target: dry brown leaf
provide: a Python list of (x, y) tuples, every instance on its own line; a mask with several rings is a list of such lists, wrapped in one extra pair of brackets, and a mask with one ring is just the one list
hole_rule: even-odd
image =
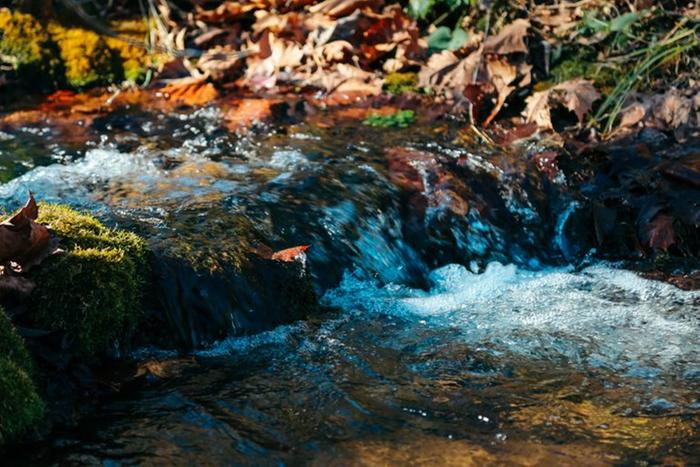
[(486, 38), (483, 45), (483, 49), (484, 53), (491, 54), (505, 55), (515, 53), (527, 53), (528, 49), (525, 40), (527, 36), (530, 25), (529, 21), (525, 19), (518, 19), (502, 28), (498, 34)]
[(621, 112), (621, 116), (619, 126), (623, 128), (628, 127), (634, 126), (643, 120), (646, 114), (647, 109), (641, 102), (635, 102), (630, 105), (624, 108)]
[(507, 98), (516, 88), (510, 85), (515, 81), (517, 74), (517, 68), (503, 59), (493, 58), (486, 63), (486, 68), (489, 80), (493, 85), (497, 93), (496, 102), (493, 109), (490, 114), (483, 123), (485, 127), (494, 119), (504, 104)]
[(232, 1), (225, 1), (216, 8), (212, 10), (205, 10), (198, 6), (195, 15), (196, 19), (208, 23), (216, 23), (227, 22), (236, 20), (245, 14), (251, 11), (264, 8), (268, 6), (267, 2), (261, 1), (253, 1), (244, 3)]
[(575, 114), (579, 122), (582, 122), (586, 114), (591, 110), (593, 102), (601, 96), (590, 81), (579, 79), (575, 79), (563, 82), (551, 88), (544, 91), (536, 92), (531, 96), (526, 99), (527, 106), (524, 115), (527, 122), (535, 122), (540, 128), (547, 129), (552, 129), (551, 112), (552, 108), (558, 105), (561, 105)]
[(312, 6), (308, 10), (312, 13), (322, 13), (334, 18), (346, 16), (358, 9), (368, 7), (380, 8), (383, 4), (383, 0), (326, 0)]
[(475, 72), (481, 64), (481, 53), (477, 50), (465, 58), (460, 60), (452, 51), (444, 51), (438, 54), (432, 55), (425, 66), (419, 71), (419, 86), (424, 87), (429, 87), (440, 93), (447, 89), (459, 89), (460, 91), (468, 84), (472, 83)]
[(200, 59), (197, 64), (198, 68), (215, 80), (220, 80), (233, 72), (241, 66), (241, 62), (238, 54), (236, 50), (229, 46), (217, 46), (207, 50)]
[(185, 79), (175, 80), (170, 82), (165, 86), (159, 90), (158, 94), (170, 101), (180, 103), (191, 106), (197, 106), (204, 105), (209, 103), (218, 97), (218, 92), (214, 85), (199, 78), (183, 78)]
[(677, 89), (672, 89), (660, 96), (655, 96), (653, 108), (654, 116), (658, 119), (668, 128), (675, 129), (688, 124), (692, 105), (691, 100), (681, 95)]
[(642, 241), (644, 242), (650, 247), (655, 249), (666, 250), (675, 243), (675, 232), (673, 226), (673, 217), (664, 213), (660, 213), (655, 216), (653, 220), (646, 225), (642, 226), (641, 232)]
[(249, 57), (243, 82), (253, 89), (273, 88), (281, 77), (279, 73), (283, 71), (290, 75), (293, 75), (294, 69), (300, 66), (305, 56), (304, 51), (300, 45), (294, 42), (281, 39), (270, 33), (263, 35), (261, 39), (257, 44), (259, 49), (259, 53), (257, 57)]
[(0, 223), (0, 263), (12, 261), (18, 264), (22, 270), (26, 270), (39, 263), (56, 250), (56, 242), (52, 242), (50, 234), (46, 226), (35, 222), (38, 215), (38, 207), (32, 194), (30, 191), (28, 201), (17, 213), (10, 218)]

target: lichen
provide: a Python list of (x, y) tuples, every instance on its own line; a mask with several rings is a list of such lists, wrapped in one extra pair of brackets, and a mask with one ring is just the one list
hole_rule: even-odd
[(44, 410), (44, 405), (36, 390), (35, 386), (32, 380), (33, 367), (31, 359), (20, 336), (16, 332), (4, 310), (0, 309), (0, 446), (15, 439), (22, 434), (42, 417)]
[(58, 47), (44, 27), (30, 15), (6, 9), (0, 9), (0, 61), (11, 67), (18, 83), (35, 85), (40, 90), (49, 90), (56, 86), (62, 79), (63, 71), (61, 62), (58, 58)]
[(119, 55), (109, 47), (106, 41), (99, 35), (91, 31), (79, 28), (65, 28), (55, 23), (51, 23), (48, 28), (53, 38), (58, 45), (61, 58), (65, 66), (65, 77), (68, 84), (75, 88), (83, 88), (91, 86), (104, 85), (119, 81), (123, 78), (123, 69), (119, 60)]
[(76, 341), (78, 352), (84, 355), (98, 355), (109, 348), (113, 342), (126, 339), (133, 331), (142, 312), (142, 303), (146, 281), (149, 276), (146, 244), (139, 236), (125, 231), (107, 228), (92, 216), (79, 213), (65, 206), (41, 205), (38, 222), (47, 223), (59, 236), (64, 253), (47, 259), (32, 275), (38, 285), (30, 300), (30, 315), (38, 327), (62, 331)]

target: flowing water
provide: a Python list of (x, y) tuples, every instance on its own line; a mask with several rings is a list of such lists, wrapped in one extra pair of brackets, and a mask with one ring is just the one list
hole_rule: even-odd
[[(55, 132), (28, 127), (0, 134), (0, 198), (6, 207), (16, 207), (31, 188), (40, 200), (66, 202), (97, 214), (107, 222), (142, 232), (157, 250), (176, 240), (215, 250), (237, 215), (251, 219), (275, 248), (312, 243), (306, 261), (326, 312), (261, 334), (229, 338), (186, 356), (162, 349), (139, 349), (134, 356), (142, 361), (147, 375), (100, 403), (74, 427), (59, 428), (52, 439), (18, 455), (15, 463), (206, 465), (270, 464), (601, 465), (628, 463), (692, 463), (700, 457), (700, 294), (645, 279), (616, 265), (593, 260), (567, 231), (567, 219), (579, 206), (562, 190), (563, 178), (546, 181), (522, 162), (525, 158), (452, 143), (432, 126), (405, 130), (373, 130), (349, 122), (327, 130), (301, 124), (239, 136), (225, 131), (215, 108), (192, 113), (112, 115), (93, 122), (93, 136), (80, 143)], [(392, 157), (395, 146), (415, 150)]]

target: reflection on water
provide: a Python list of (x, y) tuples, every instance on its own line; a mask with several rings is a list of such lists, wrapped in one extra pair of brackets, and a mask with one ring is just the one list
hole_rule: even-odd
[[(109, 131), (96, 146), (71, 153), (59, 165), (37, 147), (28, 171), (13, 172), (14, 180), (0, 186), (0, 197), (7, 206), (21, 202), (28, 187), (42, 200), (68, 202), (146, 234), (157, 249), (177, 240), (199, 250), (215, 250), (231, 239), (232, 225), (243, 217), (274, 247), (312, 243), (308, 261), (325, 304), (334, 308), (329, 314), (258, 335), (226, 340), (193, 355), (178, 358), (168, 353), (142, 349), (139, 378), (119, 395), (100, 402), (98, 411), (23, 454), (17, 463), (98, 464), (124, 463), (209, 465), (303, 463), (317, 465), (378, 464), (479, 465), (492, 463), (534, 465), (603, 465), (639, 461), (672, 463), (700, 457), (700, 438), (697, 434), (700, 405), (700, 338), (698, 316), (700, 294), (643, 279), (610, 265), (561, 266), (571, 246), (562, 226), (576, 205), (562, 192), (527, 171), (522, 158), (438, 142), (431, 128), (381, 132), (352, 125), (325, 130), (300, 125), (281, 132), (240, 137), (222, 131), (218, 113), (210, 109), (191, 115), (132, 115), (127, 126), (100, 121)], [(4, 164), (12, 164), (12, 135), (0, 141)], [(409, 146), (415, 152), (395, 151), (389, 168), (385, 148)], [(60, 149), (60, 137), (47, 136)]]

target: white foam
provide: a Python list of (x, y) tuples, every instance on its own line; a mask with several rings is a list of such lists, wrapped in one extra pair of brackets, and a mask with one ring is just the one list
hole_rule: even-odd
[(272, 330), (248, 336), (229, 337), (212, 345), (210, 348), (196, 352), (194, 354), (205, 357), (212, 357), (250, 352), (257, 348), (268, 345), (283, 345), (293, 341), (293, 336), (301, 331), (305, 325), (301, 322), (293, 324), (279, 326)]
[(84, 158), (69, 164), (54, 164), (43, 167), (38, 167), (7, 183), (0, 185), (0, 199), (5, 205), (24, 203), (28, 189), (33, 191), (42, 202), (77, 202), (77, 204), (87, 204), (92, 197), (92, 193), (96, 185), (102, 185), (114, 179), (136, 179), (154, 175), (158, 170), (150, 159), (139, 153), (130, 154), (111, 149), (101, 149), (88, 150)]
[(629, 371), (641, 368), (654, 368), (679, 374), (700, 359), (700, 293), (682, 291), (664, 283), (646, 280), (631, 272), (604, 265), (595, 266), (579, 271), (563, 268), (535, 272), (519, 269), (515, 266), (491, 263), (482, 274), (476, 274), (459, 265), (449, 265), (435, 271), (430, 276), (434, 286), (428, 292), (395, 285), (381, 286), (347, 274), (340, 287), (325, 294), (324, 303), (358, 314), (376, 313), (401, 316), (411, 321), (423, 319), (433, 326), (459, 327), (465, 340), (477, 347), (517, 353), (538, 358), (565, 358), (582, 364)]

